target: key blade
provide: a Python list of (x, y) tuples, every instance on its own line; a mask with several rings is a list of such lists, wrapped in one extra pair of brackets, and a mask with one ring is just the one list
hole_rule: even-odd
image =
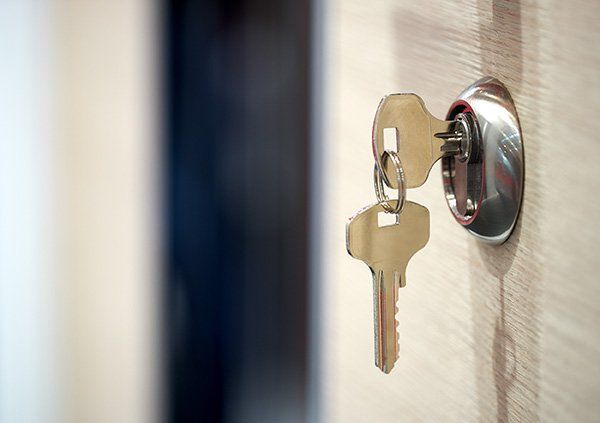
[[(434, 134), (450, 132), (452, 122), (440, 120), (432, 116), (427, 110), (421, 98), (414, 94), (391, 94), (382, 99), (377, 110), (373, 125), (372, 140), (373, 150), (376, 160), (380, 157), (384, 150), (384, 140), (383, 129), (388, 128), (395, 128), (397, 140), (397, 151), (403, 167), (407, 189), (421, 186), (425, 182), (434, 163), (445, 154), (441, 149), (444, 144), (444, 140), (437, 138)], [(397, 188), (397, 182), (393, 163), (389, 160), (383, 164), (386, 183), (393, 188)]]
[(398, 324), (396, 318), (397, 310), (398, 288), (399, 288), (394, 271), (385, 271), (381, 269), (373, 272), (374, 325), (375, 353), (375, 363), (378, 368), (385, 373), (389, 374), (393, 368), (398, 358)]

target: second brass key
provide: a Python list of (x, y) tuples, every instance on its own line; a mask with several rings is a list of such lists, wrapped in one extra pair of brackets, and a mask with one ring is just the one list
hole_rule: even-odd
[[(398, 288), (406, 285), (406, 268), (410, 258), (427, 244), (429, 237), (429, 211), (419, 204), (407, 201), (395, 224), (383, 226), (379, 226), (379, 215), (386, 211), (381, 204), (371, 205), (359, 211), (350, 221), (347, 226), (347, 249), (351, 256), (366, 263), (372, 271), (373, 288), (375, 351), (375, 365), (387, 374), (391, 371), (398, 357), (398, 339), (396, 315)], [(389, 200), (395, 206), (395, 200)]]

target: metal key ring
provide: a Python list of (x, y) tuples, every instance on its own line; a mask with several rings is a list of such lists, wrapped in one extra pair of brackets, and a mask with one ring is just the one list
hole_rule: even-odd
[(374, 166), (374, 186), (377, 199), (387, 213), (393, 213), (398, 214), (403, 210), (405, 203), (406, 192), (405, 177), (402, 165), (399, 156), (395, 151), (389, 150), (385, 150), (381, 156), (381, 164), (384, 165), (387, 158), (391, 159), (394, 165), (398, 187), (398, 199), (395, 207), (391, 207), (389, 198), (385, 193), (383, 185), (383, 172), (376, 161)]

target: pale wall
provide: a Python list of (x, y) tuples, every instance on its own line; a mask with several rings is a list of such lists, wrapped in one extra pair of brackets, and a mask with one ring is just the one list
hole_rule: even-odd
[[(513, 1), (381, 1), (337, 0), (329, 4), (325, 19), (326, 105), (323, 159), (323, 212), (320, 355), (321, 421), (328, 422), (451, 421), (594, 421), (600, 417), (600, 294), (597, 240), (600, 215), (599, 121), (600, 99), (600, 31), (597, 24), (600, 4), (592, 1), (553, 2)], [(441, 118), (460, 90), (485, 74), (506, 82), (516, 102), (524, 135), (526, 175), (523, 211), (511, 240), (499, 247), (487, 247), (471, 237), (453, 220), (444, 200), (439, 165), (422, 188), (409, 191), (409, 199), (426, 205), (432, 214), (430, 243), (409, 262), (406, 287), (399, 292), (400, 360), (390, 376), (382, 374), (373, 364), (371, 279), (368, 267), (345, 254), (345, 220), (359, 208), (374, 201), (370, 136), (372, 120), (380, 97), (391, 92), (414, 92), (422, 96), (432, 113)]]

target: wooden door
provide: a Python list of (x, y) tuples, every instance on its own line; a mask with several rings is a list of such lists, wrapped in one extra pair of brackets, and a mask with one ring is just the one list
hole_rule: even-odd
[[(318, 410), (323, 422), (597, 421), (600, 416), (600, 275), (597, 244), (600, 215), (600, 122), (596, 115), (600, 108), (600, 3), (592, 1), (466, 0), (458, 1), (334, 0), (324, 9), (324, 127), (322, 136), (321, 239), (319, 310), (322, 323), (319, 336), (320, 375)], [(407, 273), (407, 286), (399, 291), (400, 359), (391, 374), (385, 375), (374, 366), (371, 277), (367, 266), (349, 257), (345, 249), (345, 222), (358, 208), (375, 201), (372, 181), (371, 124), (380, 97), (392, 92), (414, 92), (422, 96), (434, 116), (443, 117), (456, 95), (465, 87), (486, 74), (505, 82), (515, 100), (524, 136), (526, 177), (523, 208), (515, 231), (507, 243), (495, 248), (478, 242), (454, 221), (444, 200), (439, 163), (423, 187), (409, 191), (409, 199), (425, 205), (431, 212), (431, 237), (428, 245), (411, 260)]]

